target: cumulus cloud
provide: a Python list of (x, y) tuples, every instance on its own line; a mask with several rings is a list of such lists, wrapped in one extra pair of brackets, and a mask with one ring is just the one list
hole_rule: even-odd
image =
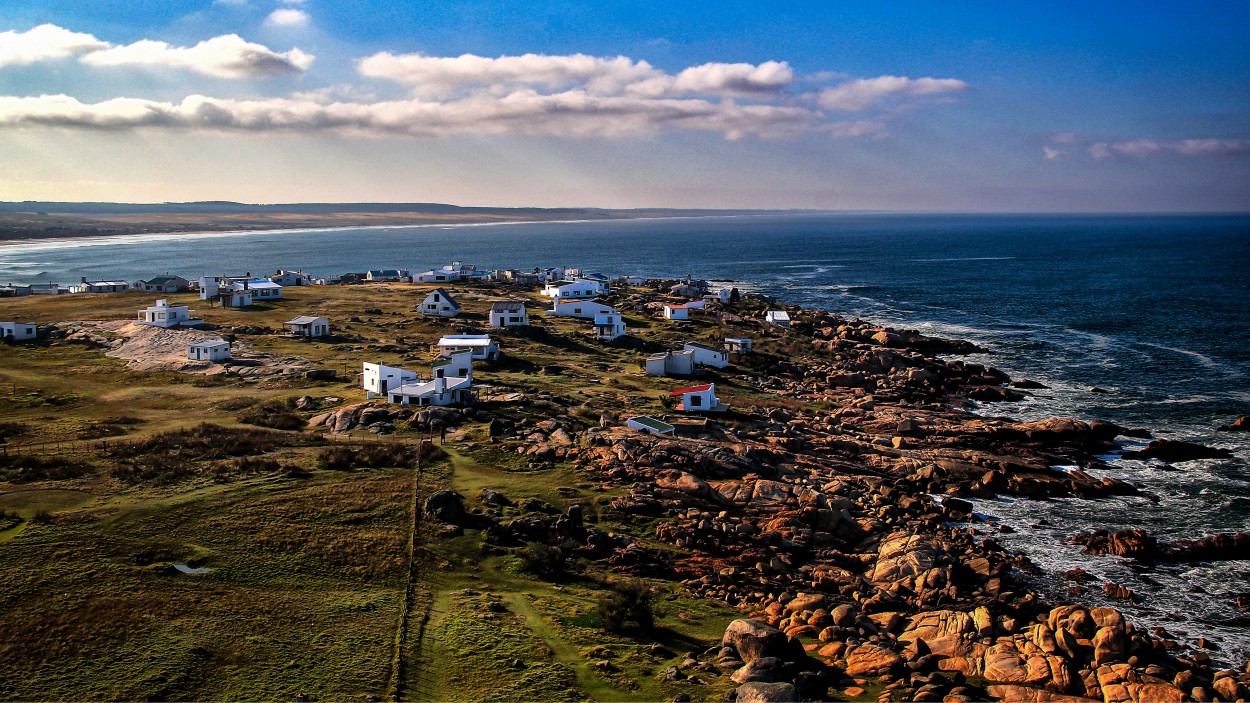
[(127, 66), (162, 66), (189, 70), (210, 76), (230, 78), (252, 78), (304, 72), (311, 64), (315, 57), (296, 48), (286, 52), (278, 52), (259, 44), (248, 42), (233, 34), (214, 37), (190, 47), (176, 47), (162, 41), (142, 40), (126, 45), (114, 45), (88, 34), (78, 33), (46, 23), (23, 33), (11, 31), (0, 33), (0, 68), (9, 65), (23, 65), (75, 55), (84, 64), (102, 67)]
[(297, 28), (307, 26), (311, 19), (309, 14), (302, 10), (287, 8), (281, 8), (275, 10), (268, 15), (265, 21), (265, 24), (276, 27), (292, 27)]
[(420, 54), (394, 54), (383, 52), (358, 60), (357, 67), (362, 76), (391, 80), (411, 87), (420, 95), (446, 95), (467, 90), (498, 90), (528, 86), (552, 89), (578, 88), (594, 94), (663, 97), (694, 95), (757, 97), (775, 94), (795, 81), (793, 70), (786, 62), (768, 61), (758, 65), (743, 63), (707, 63), (687, 68), (674, 75), (657, 69), (647, 62), (622, 56), (607, 58), (582, 54), (560, 55), (527, 54), (514, 56), (486, 57), (470, 54), (453, 57), (437, 57)]
[(65, 58), (72, 55), (79, 55), (107, 48), (109, 44), (89, 34), (75, 32), (50, 24), (43, 24), (24, 32), (8, 31), (0, 32), (0, 68), (11, 65), (27, 65), (38, 62)]
[(1048, 146), (1043, 146), (1043, 158), (1046, 160), (1056, 160), (1063, 156), (1065, 152), (1061, 149), (1055, 148)]
[(82, 58), (83, 63), (98, 66), (161, 66), (191, 70), (206, 75), (228, 78), (245, 78), (264, 77), (303, 72), (312, 64), (314, 57), (296, 48), (286, 52), (276, 52), (262, 45), (245, 41), (241, 37), (232, 34), (215, 37), (190, 47), (174, 47), (162, 41), (142, 40), (129, 45), (118, 46), (88, 54)]
[(1224, 156), (1250, 153), (1250, 140), (1210, 139), (1190, 139), (1174, 141), (1160, 141), (1144, 139), (1112, 143), (1100, 142), (1092, 144), (1088, 150), (1092, 157), (1099, 160), (1118, 156), (1142, 158), (1160, 154), (1170, 154), (1184, 156)]
[(0, 97), (0, 127), (36, 126), (112, 130), (144, 128), (190, 129), (240, 133), (294, 133), (325, 132), (356, 136), (390, 136), (437, 137), (461, 134), (537, 134), (608, 138), (647, 135), (665, 127), (715, 132), (731, 140), (749, 136), (774, 138), (812, 129), (833, 129), (833, 125), (821, 125), (823, 115), (804, 108), (694, 99), (653, 99), (595, 95), (579, 90), (544, 95), (526, 88), (503, 96), (480, 94), (449, 101), (404, 100), (368, 103), (281, 99), (240, 101), (193, 95), (177, 103), (121, 98), (86, 105), (66, 95), (30, 97)]
[(964, 81), (956, 79), (941, 79), (926, 77), (914, 79), (900, 76), (882, 76), (874, 78), (859, 79), (821, 90), (816, 95), (817, 104), (827, 109), (851, 112), (857, 112), (880, 106), (891, 100), (901, 97), (931, 96), (966, 91), (969, 86)]
[[(379, 102), (371, 84), (311, 87), (283, 98), (248, 100), (193, 95), (175, 103), (125, 97), (85, 104), (70, 96), (0, 97), (0, 128), (39, 127), (110, 130), (159, 129), (251, 133), (329, 133), (357, 136), (401, 136), (428, 138), (459, 134), (537, 134), (578, 137), (649, 136), (664, 130), (695, 130), (719, 134), (728, 139), (786, 137), (801, 133), (818, 133), (840, 138), (884, 135), (891, 116), (908, 104), (904, 96), (927, 96), (963, 90), (968, 85), (953, 79), (886, 77), (863, 79), (798, 77), (787, 62), (738, 63), (710, 62), (669, 72), (625, 56), (523, 54), (491, 58), (469, 54), (447, 57), (381, 52), (356, 61), (358, 74), (410, 87), (410, 98)], [(170, 66), (221, 77), (260, 77), (305, 71), (315, 58), (297, 49), (281, 53), (231, 34), (182, 48), (151, 40), (115, 47), (103, 43), (86, 51), (81, 60), (95, 66)], [(284, 0), (268, 22), (293, 27), (308, 22), (307, 14), (291, 8), (299, 0)], [(825, 110), (860, 111), (859, 119), (842, 121), (830, 118)], [(834, 79), (842, 83), (815, 97), (810, 84), (827, 84)], [(889, 102), (888, 110), (868, 111)]]

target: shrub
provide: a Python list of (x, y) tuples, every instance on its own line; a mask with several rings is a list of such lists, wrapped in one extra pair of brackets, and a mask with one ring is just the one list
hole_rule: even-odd
[(650, 587), (643, 581), (634, 579), (605, 583), (607, 591), (599, 600), (598, 611), (605, 628), (612, 632), (624, 632), (630, 630), (649, 630), (654, 624), (654, 615)]
[(279, 400), (269, 400), (250, 410), (239, 415), (238, 420), (244, 423), (282, 430), (298, 430), (304, 428), (306, 424), (303, 418), (291, 411), (293, 402), (289, 399), (285, 401)]
[(519, 551), (521, 570), (532, 575), (549, 580), (561, 576), (565, 573), (568, 555), (561, 549), (537, 542), (531, 542)]
[(356, 468), (406, 468), (412, 466), (419, 458), (423, 463), (444, 456), (444, 451), (431, 443), (423, 443), (418, 447), (410, 444), (398, 442), (376, 442), (354, 447), (346, 446), (334, 446), (323, 449), (318, 456), (318, 467), (326, 470), (347, 471)]
[(39, 481), (52, 481), (74, 479), (90, 473), (95, 469), (92, 465), (82, 462), (72, 462), (58, 457), (44, 458), (27, 455), (8, 454), (0, 457), (0, 480), (13, 483), (23, 483)]

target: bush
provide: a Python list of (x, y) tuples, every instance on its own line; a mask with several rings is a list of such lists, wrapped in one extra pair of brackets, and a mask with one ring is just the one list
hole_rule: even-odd
[(269, 400), (250, 410), (239, 415), (238, 420), (244, 423), (281, 430), (298, 430), (304, 428), (306, 423), (302, 417), (292, 412), (293, 401), (289, 399), (285, 401), (279, 400)]
[(334, 446), (323, 449), (318, 456), (318, 468), (339, 471), (347, 471), (357, 468), (403, 468), (412, 467), (419, 457), (423, 463), (443, 456), (445, 452), (431, 443), (422, 443), (419, 448), (413, 445), (399, 442), (377, 442), (354, 447), (348, 446)]
[(561, 549), (537, 542), (531, 542), (519, 551), (519, 555), (521, 562), (520, 567), (522, 571), (538, 577), (550, 580), (565, 574), (568, 555)]
[(0, 481), (15, 483), (23, 483), (39, 481), (53, 481), (77, 478), (93, 472), (95, 467), (84, 462), (71, 462), (58, 457), (44, 458), (27, 455), (8, 454), (0, 457)]
[(261, 455), (281, 447), (324, 443), (323, 439), (315, 435), (305, 434), (296, 435), (265, 429), (231, 428), (205, 423), (190, 429), (164, 433), (137, 442), (110, 444), (110, 454), (118, 460), (111, 473), (117, 479), (131, 484), (144, 483), (166, 485), (182, 480), (199, 478), (207, 474), (220, 481), (230, 471), (246, 474), (269, 470), (269, 463), (232, 462), (233, 466), (219, 464), (206, 466), (203, 462)]
[(598, 611), (606, 630), (613, 632), (624, 632), (630, 630), (648, 630), (654, 625), (654, 615), (650, 587), (643, 581), (635, 579), (605, 583), (607, 591), (600, 599)]

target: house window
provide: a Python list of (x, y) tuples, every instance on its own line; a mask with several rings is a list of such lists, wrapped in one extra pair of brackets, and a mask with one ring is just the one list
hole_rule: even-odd
[(432, 300), (435, 302), (439, 302), (440, 299), (439, 294), (435, 293), (433, 294), (432, 295)]
[(692, 407), (698, 407), (702, 405), (702, 400), (701, 396), (695, 395), (688, 396)]
[(574, 308), (573, 312), (575, 313), (573, 314), (581, 314), (582, 311), (581, 308)]

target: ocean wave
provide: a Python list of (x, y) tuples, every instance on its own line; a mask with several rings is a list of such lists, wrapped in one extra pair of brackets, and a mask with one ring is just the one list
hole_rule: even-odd
[(1012, 256), (999, 256), (997, 257), (965, 257), (943, 258), (923, 258), (909, 259), (913, 262), (928, 263), (966, 262), (981, 261), (994, 261), (1013, 260), (1018, 257)]

